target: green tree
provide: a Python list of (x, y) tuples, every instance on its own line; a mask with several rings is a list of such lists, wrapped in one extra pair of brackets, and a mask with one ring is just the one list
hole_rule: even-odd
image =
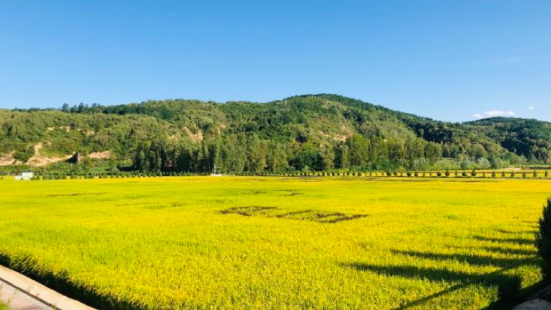
[(259, 137), (255, 135), (251, 135), (253, 136), (249, 136), (247, 148), (248, 163), (247, 167), (249, 171), (253, 173), (258, 174), (262, 173), (266, 167), (266, 160), (267, 144), (259, 139)]
[(539, 221), (539, 230), (536, 234), (536, 245), (538, 252), (544, 263), (542, 269), (543, 269), (543, 273), (546, 279), (549, 279), (551, 275), (551, 199), (549, 199), (546, 206), (544, 207), (542, 217)]

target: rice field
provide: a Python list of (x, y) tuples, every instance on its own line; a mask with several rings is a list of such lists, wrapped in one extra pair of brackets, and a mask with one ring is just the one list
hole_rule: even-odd
[(18, 182), (6, 179), (0, 181), (0, 262), (100, 309), (465, 309), (502, 308), (529, 294), (542, 279), (539, 269), (540, 262), (533, 244), (535, 229), (545, 201), (551, 194), (551, 181), (542, 179), (467, 179), (371, 178), (365, 177), (188, 177), (76, 180)]

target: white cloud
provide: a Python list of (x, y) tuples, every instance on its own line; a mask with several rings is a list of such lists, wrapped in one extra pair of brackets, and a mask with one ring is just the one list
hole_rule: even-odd
[(486, 115), (489, 117), (508, 117), (515, 116), (516, 114), (515, 112), (511, 111), (492, 110), (490, 111), (486, 111), (485, 114)]
[(529, 106), (528, 109), (529, 110), (533, 111), (533, 110), (537, 109), (533, 106)]
[(473, 117), (477, 119), (489, 118), (496, 117), (512, 117), (516, 116), (516, 113), (512, 111), (492, 110), (488, 111), (487, 111), (482, 114), (480, 113), (473, 114)]
[(530, 58), (526, 56), (518, 56), (516, 57), (512, 57), (505, 59), (505, 62), (509, 63), (514, 62), (524, 61)]
[(473, 114), (473, 117), (477, 119), (481, 119), (485, 117), (481, 114), (479, 113), (475, 113), (477, 114)]

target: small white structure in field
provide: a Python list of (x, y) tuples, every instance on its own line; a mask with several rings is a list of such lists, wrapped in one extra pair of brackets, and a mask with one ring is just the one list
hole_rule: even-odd
[(19, 175), (17, 175), (15, 176), (15, 180), (30, 180), (34, 177), (34, 173), (32, 172), (23, 172)]
[(213, 175), (212, 173), (211, 176), (215, 176), (218, 177), (223, 175), (221, 174), (216, 172), (218, 172), (218, 168), (215, 164), (213, 171)]

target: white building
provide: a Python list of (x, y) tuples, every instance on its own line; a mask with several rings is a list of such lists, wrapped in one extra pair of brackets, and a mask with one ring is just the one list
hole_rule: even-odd
[(30, 180), (34, 177), (34, 173), (32, 172), (24, 172), (20, 174), (22, 175), (17, 175), (15, 176), (15, 180)]

